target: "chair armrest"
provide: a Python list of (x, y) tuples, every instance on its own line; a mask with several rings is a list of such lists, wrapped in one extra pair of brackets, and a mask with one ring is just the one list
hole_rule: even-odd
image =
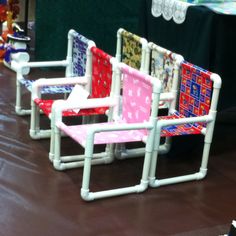
[(214, 117), (211, 115), (204, 115), (206, 116), (190, 117), (180, 118), (165, 120), (165, 119), (157, 121), (157, 126), (161, 128), (162, 127), (168, 126), (170, 125), (174, 125), (189, 124), (193, 123), (202, 122), (208, 123), (214, 120)]
[(119, 131), (126, 130), (131, 130), (148, 129), (152, 129), (154, 127), (153, 123), (149, 122), (145, 122), (141, 123), (118, 123), (113, 125), (105, 126), (105, 125), (98, 127), (91, 127), (89, 133), (94, 133), (92, 134), (99, 132), (103, 132), (116, 131), (121, 130)]
[(52, 108), (52, 110), (51, 119), (55, 121), (61, 121), (62, 119), (62, 112), (67, 110), (76, 109), (74, 110), (83, 109), (95, 108), (104, 107), (109, 107), (109, 108), (117, 106), (118, 108), (118, 103), (119, 103), (118, 99), (113, 98), (109, 97), (105, 97), (107, 98), (93, 98), (84, 100), (81, 102), (76, 101), (75, 103), (69, 102), (66, 100), (57, 100), (53, 103)]
[(52, 111), (56, 111), (54, 112), (59, 113), (63, 111), (74, 109), (87, 109), (91, 108), (108, 107), (112, 107), (118, 104), (115, 98), (107, 97), (104, 98), (92, 98), (84, 100), (83, 99), (83, 103), (81, 103), (78, 101), (73, 102), (69, 102), (66, 100), (57, 100), (53, 103), (52, 110)]
[(175, 98), (173, 94), (174, 93), (169, 92), (165, 92), (167, 93), (160, 93), (160, 101), (170, 101), (174, 99)]
[(40, 97), (39, 95), (40, 95), (41, 88), (45, 86), (55, 86), (72, 85), (79, 84), (85, 86), (88, 82), (88, 81), (87, 77), (83, 76), (78, 76), (80, 77), (72, 77), (56, 78), (52, 78), (48, 79), (42, 78), (35, 81), (32, 85), (32, 98), (33, 100)]
[(22, 71), (23, 68), (34, 68), (51, 67), (66, 67), (68, 65), (68, 61), (64, 60), (59, 60), (61, 61), (49, 61), (33, 62), (15, 62), (11, 65), (14, 70), (19, 72)]

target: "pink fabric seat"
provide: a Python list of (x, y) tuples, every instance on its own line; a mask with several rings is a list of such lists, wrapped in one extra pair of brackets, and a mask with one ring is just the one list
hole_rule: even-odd
[[(95, 134), (94, 145), (101, 144), (123, 143), (129, 142), (133, 142), (144, 141), (147, 136), (146, 134), (147, 133), (142, 130), (127, 130), (123, 131), (118, 131), (100, 132)], [(86, 138), (91, 127), (92, 128), (98, 128), (102, 126), (104, 126), (108, 127), (113, 125), (117, 125), (117, 123), (100, 123), (84, 125), (67, 126), (62, 122), (58, 123), (57, 124), (58, 128), (60, 128), (60, 129), (74, 140), (79, 143), (84, 147), (86, 146)]]

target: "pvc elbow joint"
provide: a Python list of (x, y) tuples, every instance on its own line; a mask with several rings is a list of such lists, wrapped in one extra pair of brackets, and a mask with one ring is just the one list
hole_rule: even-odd
[(206, 177), (207, 173), (207, 169), (203, 168), (200, 168), (200, 170), (197, 174), (197, 180), (200, 180)]
[(86, 189), (82, 189), (81, 187), (81, 198), (86, 201), (90, 201), (94, 200), (93, 194), (88, 191), (90, 190)]
[(53, 160), (53, 166), (56, 170), (61, 171), (65, 170), (66, 169), (64, 165), (63, 166), (63, 162), (62, 164), (60, 160), (55, 160), (55, 157)]
[(140, 193), (145, 191), (148, 187), (148, 185), (149, 181), (147, 181), (141, 180), (140, 184), (138, 185), (136, 185), (137, 193)]

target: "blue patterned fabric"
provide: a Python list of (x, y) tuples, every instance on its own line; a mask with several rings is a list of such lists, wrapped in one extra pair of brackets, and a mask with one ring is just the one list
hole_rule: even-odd
[(86, 52), (88, 45), (88, 39), (78, 33), (76, 33), (75, 37), (74, 35), (73, 46), (73, 75), (76, 76), (84, 76), (86, 68), (86, 63), (87, 57)]
[[(72, 85), (66, 85), (61, 86), (43, 86), (42, 91), (41, 89), (41, 94), (55, 94), (66, 93), (70, 93), (73, 87)], [(20, 83), (24, 85), (27, 89), (28, 90), (32, 92), (32, 84), (34, 81), (35, 80), (22, 79), (21, 78)]]

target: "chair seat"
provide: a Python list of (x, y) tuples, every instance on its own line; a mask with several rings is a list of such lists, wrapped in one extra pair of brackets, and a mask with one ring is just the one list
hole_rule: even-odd
[[(202, 129), (204, 128), (203, 123), (194, 123), (192, 124), (174, 125), (163, 127), (161, 131), (161, 136), (164, 137), (176, 136), (183, 135), (197, 134), (201, 134)], [(176, 112), (169, 116), (161, 116), (157, 118), (160, 120), (166, 120), (175, 119), (186, 118), (186, 117), (180, 114), (176, 111)]]
[[(58, 86), (54, 85), (56, 86), (43, 86), (42, 90), (41, 91), (42, 94), (54, 94), (69, 93), (71, 92), (73, 87), (75, 86), (71, 85), (65, 85), (61, 86), (57, 85)], [(20, 82), (22, 84), (31, 92), (32, 92), (32, 84), (34, 81), (35, 80), (21, 79)]]
[[(102, 144), (121, 143), (143, 141), (143, 143), (146, 138), (146, 130), (128, 130), (123, 131), (118, 131), (100, 132), (95, 134), (94, 143), (95, 144)], [(58, 122), (57, 125), (59, 129), (60, 129), (69, 136), (84, 147), (86, 146), (86, 142), (88, 131), (89, 131), (91, 127), (96, 127), (101, 128), (101, 126), (105, 126), (108, 127), (118, 123), (111, 122), (109, 123), (101, 123), (82, 125), (68, 126), (66, 125), (62, 122)]]
[[(85, 116), (94, 115), (105, 114), (105, 113), (108, 108), (102, 107), (103, 108), (98, 108), (82, 109), (78, 112), (75, 111), (71, 109), (71, 110), (64, 111), (62, 114), (64, 116)], [(38, 98), (34, 100), (34, 101), (39, 108), (43, 111), (43, 113), (49, 117), (51, 113), (52, 109), (53, 102), (56, 100), (52, 100), (40, 99)]]

